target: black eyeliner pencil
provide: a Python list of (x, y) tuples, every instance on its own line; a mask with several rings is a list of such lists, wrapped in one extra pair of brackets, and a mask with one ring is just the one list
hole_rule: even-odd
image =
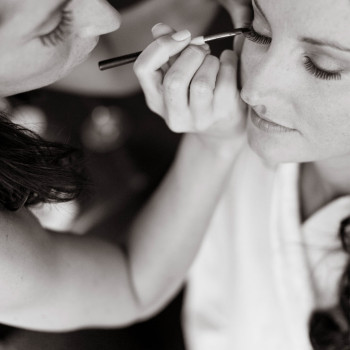
[[(99, 62), (98, 64), (101, 71), (107, 70), (113, 68), (134, 62), (141, 53), (143, 51), (138, 51), (140, 52), (136, 52), (121, 56), (112, 58), (105, 60)], [(203, 36), (197, 37), (191, 40), (191, 44), (197, 45), (201, 45), (211, 41), (223, 39), (250, 32), (250, 28), (239, 28), (229, 32), (223, 33), (207, 36)]]

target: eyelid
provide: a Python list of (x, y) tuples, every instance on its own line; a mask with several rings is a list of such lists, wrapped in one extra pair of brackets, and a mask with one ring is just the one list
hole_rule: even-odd
[[(48, 13), (46, 18), (42, 23), (38, 24), (36, 28), (33, 31), (33, 38), (43, 34), (43, 35), (56, 27), (58, 23), (59, 22), (55, 21), (56, 18), (60, 19), (62, 11), (66, 10), (67, 8), (70, 4), (72, 0), (66, 0), (62, 2), (62, 3), (49, 13)], [(49, 29), (46, 28), (49, 27)], [(52, 24), (54, 23), (55, 25)]]
[(261, 34), (256, 31), (253, 26), (252, 24), (250, 27), (250, 31), (244, 34), (245, 37), (249, 40), (258, 44), (265, 45), (270, 45), (272, 41), (272, 38)]
[(52, 30), (45, 34), (39, 36), (39, 38), (44, 46), (48, 46), (50, 45), (54, 46), (58, 44), (59, 42), (63, 41), (66, 35), (69, 34), (70, 30), (71, 22), (72, 24), (73, 16), (72, 11), (66, 9), (62, 9), (61, 12), (60, 20), (58, 23)]
[(344, 72), (344, 68), (343, 67), (339, 67), (334, 69), (325, 68), (324, 66), (317, 63), (317, 58), (312, 57), (312, 55), (305, 55), (304, 58), (304, 64), (308, 62), (313, 64), (315, 68), (319, 70), (332, 75), (332, 74), (336, 75), (341, 74)]
[(306, 56), (304, 56), (304, 65), (307, 71), (313, 75), (318, 79), (327, 80), (341, 80), (342, 76), (342, 71), (329, 71), (321, 68), (316, 65), (310, 57)]

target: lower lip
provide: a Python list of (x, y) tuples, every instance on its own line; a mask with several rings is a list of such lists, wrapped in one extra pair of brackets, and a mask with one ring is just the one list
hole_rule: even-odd
[(273, 123), (261, 118), (252, 110), (250, 112), (250, 116), (253, 124), (259, 129), (267, 133), (271, 133), (275, 134), (280, 133), (288, 133), (297, 131), (295, 129), (287, 128), (281, 125)]

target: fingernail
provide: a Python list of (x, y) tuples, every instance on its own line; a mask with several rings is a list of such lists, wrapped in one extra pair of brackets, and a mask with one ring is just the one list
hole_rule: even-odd
[(210, 51), (210, 46), (207, 44), (203, 44), (202, 47), (204, 50), (209, 51)]
[(152, 28), (151, 30), (152, 32), (159, 26), (163, 25), (164, 24), (160, 22), (160, 23), (155, 24)]
[(172, 35), (171, 37), (176, 41), (182, 41), (187, 39), (191, 37), (191, 33), (187, 30), (184, 30), (177, 32)]

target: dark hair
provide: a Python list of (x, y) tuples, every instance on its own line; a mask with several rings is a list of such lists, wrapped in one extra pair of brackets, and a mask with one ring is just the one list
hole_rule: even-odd
[[(348, 261), (340, 282), (338, 304), (330, 310), (315, 310), (311, 316), (309, 331), (310, 338), (312, 345), (315, 350), (350, 350), (350, 275), (350, 262), (348, 258)], [(340, 226), (339, 233), (343, 248), (350, 255), (350, 216), (341, 222)]]
[(9, 119), (4, 113), (0, 112), (0, 205), (9, 210), (17, 210), (22, 207), (44, 202), (62, 202), (71, 200), (77, 197), (86, 181), (82, 171), (82, 155), (75, 149), (67, 145), (44, 140), (34, 133), (23, 127), (13, 123)]

